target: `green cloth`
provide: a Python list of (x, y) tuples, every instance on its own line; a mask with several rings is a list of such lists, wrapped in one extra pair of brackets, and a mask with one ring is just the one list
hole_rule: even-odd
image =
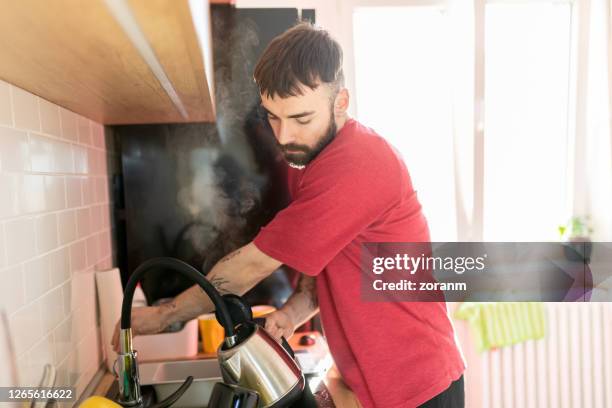
[(475, 338), (477, 348), (480, 352), (494, 348), (503, 347), (530, 340), (540, 339), (544, 337), (546, 329), (544, 308), (542, 304), (537, 302), (463, 302), (455, 312), (455, 317), (468, 321)]

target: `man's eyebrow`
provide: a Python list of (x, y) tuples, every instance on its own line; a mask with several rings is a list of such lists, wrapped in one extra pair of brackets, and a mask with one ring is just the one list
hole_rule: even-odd
[[(307, 112), (303, 112), (295, 114), (288, 116), (288, 118), (300, 118), (311, 115), (312, 114), (316, 112), (314, 111), (305, 111)], [(270, 111), (262, 105), (262, 108), (265, 112), (266, 113), (271, 115), (275, 117), (277, 117), (279, 116)]]
[(304, 112), (288, 116), (288, 118), (300, 118), (311, 115), (312, 114), (316, 112), (312, 111), (306, 111), (308, 112)]

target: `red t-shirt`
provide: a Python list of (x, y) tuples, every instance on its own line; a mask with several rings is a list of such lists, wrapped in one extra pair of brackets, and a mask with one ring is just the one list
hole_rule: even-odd
[(453, 329), (443, 302), (363, 302), (360, 295), (360, 244), (364, 242), (430, 242), (429, 230), (404, 162), (398, 154), (381, 136), (350, 118), (337, 134), (336, 138), (303, 170), (288, 168), (288, 180), (292, 202), (260, 231), (253, 243), (263, 252), (302, 273), (317, 277), (317, 291), (322, 325), (334, 360), (347, 385), (354, 391), (363, 406), (388, 408), (417, 406), (445, 390), (464, 370), (464, 363), (455, 342)]

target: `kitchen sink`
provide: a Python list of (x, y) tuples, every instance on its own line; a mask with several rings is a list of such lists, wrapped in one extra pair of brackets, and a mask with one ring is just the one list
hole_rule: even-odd
[[(163, 400), (175, 391), (184, 381), (186, 377), (190, 375), (194, 377), (193, 383), (171, 408), (206, 408), (214, 386), (216, 382), (222, 382), (221, 372), (216, 359), (203, 359), (201, 360), (189, 360), (139, 363), (139, 371), (144, 407), (152, 406), (156, 401)], [(313, 408), (320, 407), (333, 408), (335, 405), (321, 375), (307, 375), (306, 389), (301, 399), (293, 406), (299, 408)], [(118, 393), (118, 387), (116, 379), (105, 396), (110, 399), (116, 400)]]
[(207, 407), (214, 385), (218, 382), (222, 382), (222, 377), (217, 359), (202, 359), (200, 360), (191, 360), (139, 363), (140, 384), (144, 386), (149, 385), (153, 387), (158, 401), (161, 401), (173, 393), (184, 381), (190, 375), (194, 377), (193, 383), (181, 397), (173, 406), (179, 408), (197, 408)]

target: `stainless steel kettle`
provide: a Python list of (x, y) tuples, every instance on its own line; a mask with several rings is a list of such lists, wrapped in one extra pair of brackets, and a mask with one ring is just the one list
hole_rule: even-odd
[(236, 325), (234, 329), (235, 344), (230, 347), (225, 342), (220, 345), (218, 351), (218, 358), (224, 382), (255, 390), (260, 395), (260, 407), (286, 407), (290, 405), (301, 397), (305, 386), (305, 379), (289, 345), (283, 337), (281, 344), (263, 328), (263, 319), (261, 325), (256, 323), (252, 316), (251, 309), (241, 298), (235, 295), (225, 295), (223, 298), (231, 316), (231, 321)]

